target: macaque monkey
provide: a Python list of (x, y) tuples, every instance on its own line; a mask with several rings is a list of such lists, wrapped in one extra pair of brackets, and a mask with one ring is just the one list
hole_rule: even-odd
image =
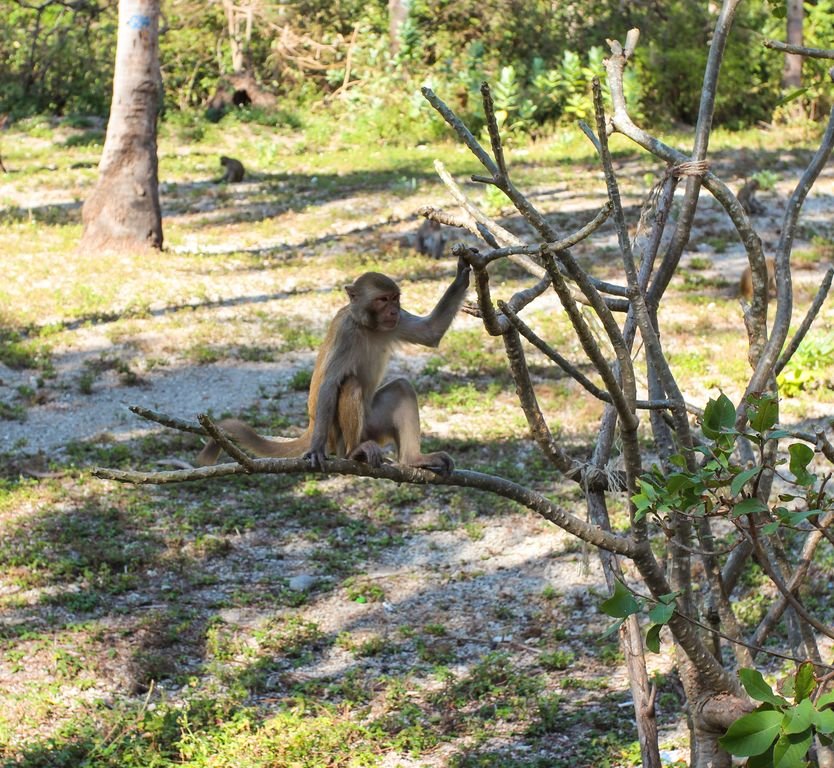
[(760, 183), (755, 177), (746, 182), (739, 190), (737, 194), (737, 198), (745, 212), (749, 215), (760, 215), (765, 213), (765, 207), (755, 197), (755, 193), (760, 187)]
[(417, 231), (416, 238), (416, 249), (421, 254), (430, 256), (435, 259), (442, 259), (446, 239), (442, 230), (441, 224), (436, 221), (426, 218), (420, 225)]
[[(749, 302), (752, 300), (753, 291), (752, 276), (752, 271), (750, 265), (748, 264), (741, 276), (739, 283), (739, 295)], [(768, 281), (768, 289), (769, 295), (774, 296), (776, 292), (775, 263), (774, 258), (767, 258), (766, 262)]]
[(221, 165), (225, 167), (225, 175), (219, 182), (236, 183), (240, 182), (244, 179), (245, 171), (243, 164), (237, 159), (225, 156), (221, 156), (219, 161)]
[[(448, 475), (455, 466), (446, 452), (422, 453), (419, 413), (416, 392), (406, 379), (398, 378), (380, 386), (390, 357), (395, 347), (404, 342), (436, 347), (449, 327), (462, 302), (469, 283), (470, 268), (463, 259), (459, 259), (455, 278), (431, 313), (424, 317), (414, 316), (400, 307), (400, 291), (395, 282), (383, 274), (372, 272), (363, 274), (351, 285), (344, 287), (350, 302), (338, 311), (331, 323), (317, 357), (311, 381), (308, 399), (309, 423), (304, 433), (296, 439), (271, 439), (261, 436), (245, 423), (232, 419), (220, 421), (219, 426), (243, 446), (259, 456), (280, 458), (303, 457), (309, 459), (312, 468), (324, 470), (326, 453), (335, 452), (338, 456), (366, 462), (375, 468), (383, 462), (382, 447), (391, 442), (396, 446), (399, 463)], [(200, 465), (216, 463), (221, 447), (211, 439), (196, 458)]]

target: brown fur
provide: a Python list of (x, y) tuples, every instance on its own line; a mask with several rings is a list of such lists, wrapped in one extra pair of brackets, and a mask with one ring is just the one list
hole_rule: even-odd
[[(339, 310), (331, 322), (325, 339), (318, 353), (308, 395), (309, 424), (303, 434), (294, 440), (271, 440), (260, 435), (244, 423), (233, 419), (221, 421), (220, 426), (242, 445), (260, 456), (280, 458), (307, 456), (314, 468), (324, 469), (325, 456), (328, 452), (378, 465), (382, 462), (381, 447), (392, 441), (396, 446), (400, 463), (447, 473), (454, 467), (451, 458), (444, 452), (423, 454), (420, 449), (420, 428), (416, 392), (406, 379), (397, 379), (380, 387), (392, 351), (402, 341), (437, 347), (461, 304), (469, 281), (469, 267), (460, 259), (455, 279), (432, 312), (427, 317), (418, 317), (401, 309), (399, 289), (394, 281), (380, 273), (365, 273), (345, 289), (351, 302)], [(200, 465), (214, 464), (219, 455), (221, 446), (210, 440), (197, 458)]]
[[(739, 283), (739, 295), (749, 302), (752, 300), (753, 291), (752, 276), (752, 271), (750, 265), (748, 264), (741, 276)], [(771, 296), (775, 295), (776, 290), (775, 269), (775, 262), (773, 258), (767, 258), (766, 261), (768, 280), (768, 291)]]

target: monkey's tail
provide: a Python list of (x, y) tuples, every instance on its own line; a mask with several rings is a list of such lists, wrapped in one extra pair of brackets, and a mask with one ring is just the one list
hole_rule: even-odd
[[(267, 438), (259, 434), (251, 427), (245, 423), (235, 419), (226, 419), (219, 422), (218, 426), (231, 436), (243, 447), (260, 457), (277, 458), (292, 458), (301, 456), (309, 449), (311, 441), (311, 432), (309, 428), (298, 438), (286, 440), (276, 440)], [(199, 466), (215, 465), (221, 451), (221, 447), (215, 440), (209, 440), (196, 459)]]

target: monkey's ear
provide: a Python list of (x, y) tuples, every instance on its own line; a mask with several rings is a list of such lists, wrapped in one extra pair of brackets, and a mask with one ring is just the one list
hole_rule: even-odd
[(353, 301), (357, 298), (358, 294), (358, 290), (354, 284), (344, 285), (344, 289), (350, 300)]

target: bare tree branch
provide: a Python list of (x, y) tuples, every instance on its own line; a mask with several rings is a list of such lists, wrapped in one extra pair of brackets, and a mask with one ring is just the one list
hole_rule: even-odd
[(786, 339), (790, 324), (792, 308), (792, 296), (789, 261), (797, 220), (806, 196), (828, 160), (834, 147), (834, 108), (832, 108), (825, 133), (817, 150), (791, 196), (787, 206), (781, 235), (776, 254), (777, 310), (770, 337), (765, 345), (745, 392), (740, 408), (746, 413), (747, 395), (765, 390), (768, 378), (772, 376), (778, 357)]
[(769, 555), (765, 551), (757, 535), (753, 521), (751, 521), (751, 528), (748, 534), (756, 555), (757, 560), (762, 569), (777, 588), (783, 597), (796, 612), (801, 621), (805, 621), (827, 637), (834, 639), (834, 629), (817, 620), (805, 607), (793, 593), (789, 584), (786, 584)]
[[(526, 339), (573, 378), (593, 396), (602, 401), (611, 404), (612, 400), (611, 395), (598, 387), (592, 382), (578, 369), (543, 340), (527, 325), (503, 302), (499, 300), (498, 306), (516, 330)], [(658, 410), (669, 409), (675, 404), (671, 401), (656, 401), (636, 400), (636, 409), (649, 410)]]
[[(627, 537), (601, 530), (567, 511), (544, 496), (511, 481), (495, 476), (467, 470), (456, 470), (446, 476), (402, 465), (385, 465), (375, 468), (365, 463), (343, 459), (327, 459), (326, 472), (388, 480), (399, 483), (460, 487), (486, 491), (514, 501), (536, 512), (566, 531), (591, 544), (624, 556), (630, 556), (634, 547)], [(236, 462), (192, 469), (155, 472), (139, 472), (95, 467), (91, 473), (98, 478), (133, 484), (168, 484), (247, 474), (246, 468)], [(311, 474), (309, 461), (300, 459), (255, 459), (252, 463), (252, 474)]]
[(180, 431), (206, 436), (206, 430), (201, 426), (155, 411), (138, 406), (129, 406), (130, 411), (143, 418)]
[(209, 436), (215, 440), (227, 454), (241, 465), (247, 473), (253, 472), (253, 458), (248, 455), (232, 442), (228, 435), (220, 428), (205, 414), (200, 414), (198, 417), (199, 422), (204, 428)]
[(767, 48), (791, 54), (795, 54), (812, 58), (829, 59), (834, 59), (834, 50), (830, 49), (820, 49), (794, 45), (771, 39), (766, 39), (763, 44)]
[(788, 345), (782, 353), (774, 368), (774, 375), (778, 376), (793, 356), (816, 318), (830, 290), (834, 273), (834, 268), (829, 268), (825, 275), (815, 298), (799, 328)]
[[(805, 580), (817, 547), (824, 537), (824, 532), (834, 523), (834, 512), (828, 512), (820, 523), (818, 527), (808, 533), (798, 564), (786, 585), (787, 590), (791, 593), (798, 589)], [(788, 606), (788, 600), (784, 593), (777, 602), (773, 603), (754, 634), (753, 645), (762, 646)]]

